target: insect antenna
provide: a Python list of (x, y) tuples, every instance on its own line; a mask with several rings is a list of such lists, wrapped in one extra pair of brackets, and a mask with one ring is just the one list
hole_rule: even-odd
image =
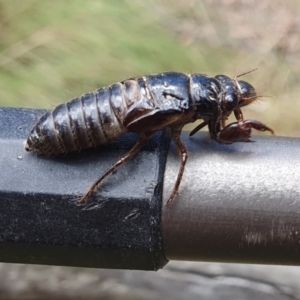
[(235, 81), (238, 88), (241, 93), (242, 93), (242, 92), (239, 82), (237, 81), (237, 77), (238, 78), (245, 75), (255, 71), (259, 69), (258, 68), (254, 68), (256, 69), (253, 69), (249, 71), (242, 73), (238, 75), (235, 75), (233, 79)]
[(240, 77), (255, 71), (258, 70), (258, 66), (257, 68), (251, 70), (240, 74), (239, 75), (235, 75), (233, 79), (235, 80)]

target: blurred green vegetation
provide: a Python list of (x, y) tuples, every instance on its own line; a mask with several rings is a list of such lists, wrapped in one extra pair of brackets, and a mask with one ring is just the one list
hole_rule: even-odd
[(0, 0), (0, 106), (50, 108), (69, 99), (100, 87), (131, 77), (172, 70), (190, 73), (203, 73), (211, 75), (224, 74), (231, 76), (259, 67), (259, 70), (248, 75), (244, 79), (252, 83), (261, 95), (273, 96), (264, 98), (244, 110), (245, 117), (264, 121), (280, 135), (300, 136), (300, 83), (299, 1), (286, 1), (282, 4), (279, 0), (253, 1), (247, 3), (231, 0), (216, 1), (210, 0), (203, 1), (189, 0), (160, 1), (156, 0), (146, 1), (134, 0), (130, 1), (66, 0), (55, 1), (45, 0)]

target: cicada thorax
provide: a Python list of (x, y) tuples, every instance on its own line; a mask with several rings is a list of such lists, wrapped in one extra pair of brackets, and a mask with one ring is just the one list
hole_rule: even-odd
[(193, 104), (190, 95), (190, 80), (189, 75), (175, 72), (167, 72), (154, 75), (150, 75), (139, 78), (137, 80), (140, 92), (140, 97), (138, 102), (130, 108), (124, 119), (124, 124), (129, 131), (142, 133), (143, 132), (154, 132), (170, 126), (174, 126), (178, 123), (188, 123), (194, 113)]

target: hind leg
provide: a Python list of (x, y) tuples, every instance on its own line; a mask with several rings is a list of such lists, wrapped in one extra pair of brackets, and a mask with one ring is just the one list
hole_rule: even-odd
[(144, 133), (142, 134), (141, 134), (138, 140), (131, 150), (130, 150), (123, 156), (112, 166), (100, 177), (95, 181), (89, 189), (87, 193), (83, 196), (79, 202), (79, 204), (85, 204), (91, 196), (95, 193), (99, 186), (105, 178), (115, 171), (116, 169), (130, 160), (135, 156), (144, 145), (149, 138), (153, 135), (153, 133), (149, 133), (149, 134)]

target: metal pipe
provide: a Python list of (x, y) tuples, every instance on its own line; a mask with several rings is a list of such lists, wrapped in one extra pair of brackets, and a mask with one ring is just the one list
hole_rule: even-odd
[(189, 157), (179, 193), (171, 207), (162, 206), (162, 187), (164, 183), (164, 203), (170, 194), (177, 175), (180, 161), (173, 144), (168, 152), (170, 137), (169, 132), (160, 132), (139, 152), (137, 156), (104, 182), (95, 198), (87, 206), (78, 206), (78, 200), (92, 182), (133, 145), (136, 135), (126, 135), (121, 139), (107, 146), (61, 157), (46, 159), (24, 151), (22, 143), (42, 112), (38, 110), (0, 108), (0, 211), (0, 262), (45, 264), (90, 267), (154, 270), (161, 268), (170, 260), (192, 260), (300, 265), (299, 245), (300, 221), (300, 139), (265, 136), (253, 137), (256, 143), (237, 143), (230, 145), (220, 145), (209, 141), (207, 133), (202, 133), (190, 139), (185, 132), (181, 136), (189, 151)]
[[(300, 265), (300, 139), (264, 136), (254, 136), (255, 143), (237, 143), (230, 145), (220, 145), (213, 142), (209, 142), (206, 135), (202, 134), (189, 139), (185, 134), (183, 139), (189, 151), (189, 157), (179, 194), (170, 207), (163, 206), (162, 214), (163, 226), (163, 242), (165, 255), (168, 260), (210, 261), (248, 263), (281, 264)], [(165, 174), (164, 187), (164, 204), (169, 196), (178, 172), (179, 159), (177, 154), (172, 144), (169, 152)]]

